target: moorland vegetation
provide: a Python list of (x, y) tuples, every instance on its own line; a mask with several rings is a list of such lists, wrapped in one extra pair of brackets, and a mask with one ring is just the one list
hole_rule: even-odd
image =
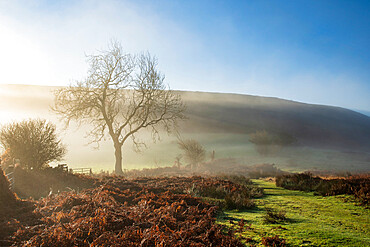
[(306, 173), (302, 173), (281, 175), (276, 177), (276, 184), (277, 186), (292, 190), (311, 191), (315, 192), (315, 194), (323, 196), (338, 195), (352, 195), (363, 205), (367, 207), (369, 206), (370, 198), (370, 175), (364, 174), (362, 175), (350, 176), (346, 178), (337, 178), (327, 179), (312, 175), (312, 174), (308, 172)]
[[(253, 207), (253, 196), (260, 196), (263, 190), (257, 189), (245, 178), (239, 177), (238, 180), (245, 180), (244, 185), (234, 183), (229, 180), (222, 180), (218, 178), (188, 177), (166, 178), (140, 178), (129, 180), (116, 176), (99, 179), (94, 179), (94, 188), (84, 190), (79, 192), (73, 191), (51, 194), (36, 201), (27, 201), (32, 207), (25, 208), (2, 205), (1, 212), (7, 210), (14, 213), (2, 216), (1, 220), (2, 234), (0, 242), (3, 246), (13, 245), (42, 246), (109, 246), (113, 245), (126, 246), (154, 246), (158, 245), (167, 246), (243, 246), (242, 242), (234, 234), (216, 223), (216, 216), (224, 203), (217, 205), (194, 195), (200, 193), (208, 198), (221, 199), (213, 190), (222, 191), (223, 196), (227, 194), (240, 195), (244, 200), (233, 204), (241, 205), (245, 208)], [(1, 187), (1, 193), (6, 192), (15, 202), (21, 202), (9, 190), (6, 178), (1, 171), (0, 178), (5, 185)]]

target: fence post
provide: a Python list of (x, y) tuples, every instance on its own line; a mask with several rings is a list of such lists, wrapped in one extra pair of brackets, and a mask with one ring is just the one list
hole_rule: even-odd
[(15, 179), (14, 174), (14, 166), (10, 165), (12, 166), (9, 166), (6, 170), (5, 174), (9, 182), (10, 182), (9, 187), (10, 190), (13, 190), (14, 188)]

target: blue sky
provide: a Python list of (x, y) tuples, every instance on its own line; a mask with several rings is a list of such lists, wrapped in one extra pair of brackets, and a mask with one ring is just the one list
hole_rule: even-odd
[(166, 80), (173, 89), (199, 91), (225, 92), (277, 97), (309, 103), (332, 105), (361, 110), (370, 111), (370, 52), (368, 48), (370, 41), (370, 1), (364, 1), (227, 1), (146, 1), (142, 0), (134, 1), (20, 1), (0, 0), (0, 54), (0, 68), (2, 76), (0, 83), (11, 84), (68, 85), (71, 81), (83, 78), (87, 69), (84, 55), (93, 53), (99, 49), (103, 49), (111, 38), (119, 40), (127, 51), (133, 53), (147, 51), (158, 57), (160, 70), (166, 75)]

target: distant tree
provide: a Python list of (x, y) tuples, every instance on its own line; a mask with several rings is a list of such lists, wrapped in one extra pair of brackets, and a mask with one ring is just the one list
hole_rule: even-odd
[(143, 129), (150, 129), (154, 141), (159, 138), (159, 129), (170, 132), (177, 128), (177, 120), (185, 118), (184, 113), (185, 107), (179, 95), (168, 89), (164, 83), (164, 77), (157, 69), (157, 60), (148, 54), (136, 56), (129, 54), (124, 54), (119, 43), (113, 42), (107, 51), (103, 51), (96, 55), (87, 56), (90, 68), (86, 79), (78, 82), (66, 88), (61, 88), (55, 92), (55, 104), (53, 108), (67, 124), (72, 120), (92, 126), (92, 130), (88, 133), (92, 138), (92, 142), (99, 143), (108, 133), (113, 143), (115, 151), (115, 174), (122, 174), (122, 146), (130, 137), (133, 142), (136, 151), (146, 144), (137, 139), (137, 133)]
[(257, 131), (249, 135), (249, 141), (254, 144), (255, 144), (256, 151), (262, 155), (267, 155), (275, 152), (284, 146), (290, 145), (296, 141), (296, 139), (292, 136), (288, 134), (284, 133), (274, 134), (269, 133), (265, 130), (261, 130), (263, 131)]
[(189, 162), (192, 168), (196, 167), (197, 165), (205, 160), (206, 152), (202, 145), (197, 141), (192, 139), (184, 140), (179, 139), (178, 144), (179, 148), (184, 151), (184, 157), (187, 162)]
[(214, 149), (211, 153), (210, 151), (210, 158), (212, 162), (215, 160), (215, 151)]
[(175, 166), (178, 166), (176, 167), (181, 168), (181, 160), (183, 156), (183, 155), (180, 154), (176, 156), (175, 159)]
[(0, 143), (6, 151), (5, 157), (9, 160), (19, 159), (22, 166), (28, 169), (39, 169), (47, 166), (49, 162), (59, 160), (65, 155), (66, 149), (57, 136), (55, 125), (44, 120), (39, 119), (33, 120), (33, 119), (20, 122), (11, 123), (3, 126), (0, 131)]
[(279, 133), (275, 135), (274, 136), (273, 140), (274, 144), (282, 146), (287, 146), (292, 144), (296, 142), (297, 141), (296, 138), (289, 134), (285, 133)]
[(274, 148), (271, 147), (272, 143), (272, 137), (267, 131), (263, 130), (264, 131), (256, 131), (256, 132), (249, 135), (249, 141), (255, 145), (255, 150), (261, 155), (267, 155), (271, 153)]
[(273, 140), (272, 135), (271, 135), (265, 130), (261, 131), (256, 131), (256, 132), (249, 135), (249, 141), (257, 145), (271, 145), (273, 144)]

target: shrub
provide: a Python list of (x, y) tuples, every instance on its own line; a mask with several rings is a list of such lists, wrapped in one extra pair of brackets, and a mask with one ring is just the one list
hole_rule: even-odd
[(339, 195), (344, 194), (353, 195), (360, 201), (362, 205), (368, 206), (370, 199), (370, 175), (352, 176), (347, 178), (339, 179), (323, 179), (319, 177), (315, 177), (310, 173), (303, 173), (299, 174), (293, 174), (277, 176), (276, 179), (276, 185), (284, 188), (294, 190), (309, 191), (313, 191), (317, 194), (322, 196)]
[(276, 177), (276, 184), (277, 186), (292, 190), (311, 191), (313, 191), (318, 185), (320, 181), (320, 178), (316, 177), (315, 177), (310, 173), (301, 173), (297, 174), (280, 175)]
[(278, 235), (273, 236), (275, 237), (262, 237), (262, 244), (265, 246), (275, 247), (286, 246), (286, 242), (285, 239), (280, 238)]
[(248, 178), (242, 175), (221, 175), (217, 177), (220, 179), (221, 179), (233, 182), (234, 183), (246, 186), (252, 185), (253, 184), (251, 180)]
[(232, 210), (232, 209), (236, 209), (240, 210), (249, 209), (255, 207), (255, 205), (254, 201), (244, 194), (240, 193), (232, 193), (232, 194), (225, 197), (225, 209)]
[(264, 189), (260, 187), (254, 186), (252, 188), (251, 186), (250, 193), (253, 198), (259, 198), (263, 196), (264, 194)]
[(207, 197), (219, 199), (223, 199), (226, 197), (227, 193), (223, 187), (221, 186), (216, 185), (204, 186), (198, 186), (198, 187), (193, 185), (193, 186), (189, 191), (192, 195), (200, 197)]
[(66, 149), (57, 136), (55, 125), (44, 120), (38, 119), (31, 120), (11, 123), (2, 127), (0, 131), (0, 144), (7, 150), (7, 154), (11, 160), (15, 159), (19, 159), (23, 167), (29, 169), (38, 169), (46, 167), (50, 161), (60, 160), (65, 155)]
[[(202, 197), (206, 197), (216, 199), (224, 199), (223, 207), (227, 209), (236, 209), (240, 210), (247, 209), (251, 208), (255, 206), (254, 202), (251, 198), (259, 197), (263, 195), (263, 189), (251, 184), (250, 180), (242, 176), (225, 176), (222, 178), (229, 178), (229, 180), (225, 180), (219, 178), (221, 177), (216, 177), (216, 179), (202, 180), (201, 182), (194, 184), (185, 191), (193, 196)], [(230, 180), (239, 181), (240, 183), (231, 182)], [(215, 200), (216, 204), (220, 204), (220, 201)], [(242, 185), (239, 183), (249, 184), (247, 185)]]
[(286, 221), (287, 219), (285, 211), (279, 211), (275, 209), (269, 208), (265, 208), (265, 215), (263, 216), (265, 224), (266, 223), (271, 224), (280, 223)]

